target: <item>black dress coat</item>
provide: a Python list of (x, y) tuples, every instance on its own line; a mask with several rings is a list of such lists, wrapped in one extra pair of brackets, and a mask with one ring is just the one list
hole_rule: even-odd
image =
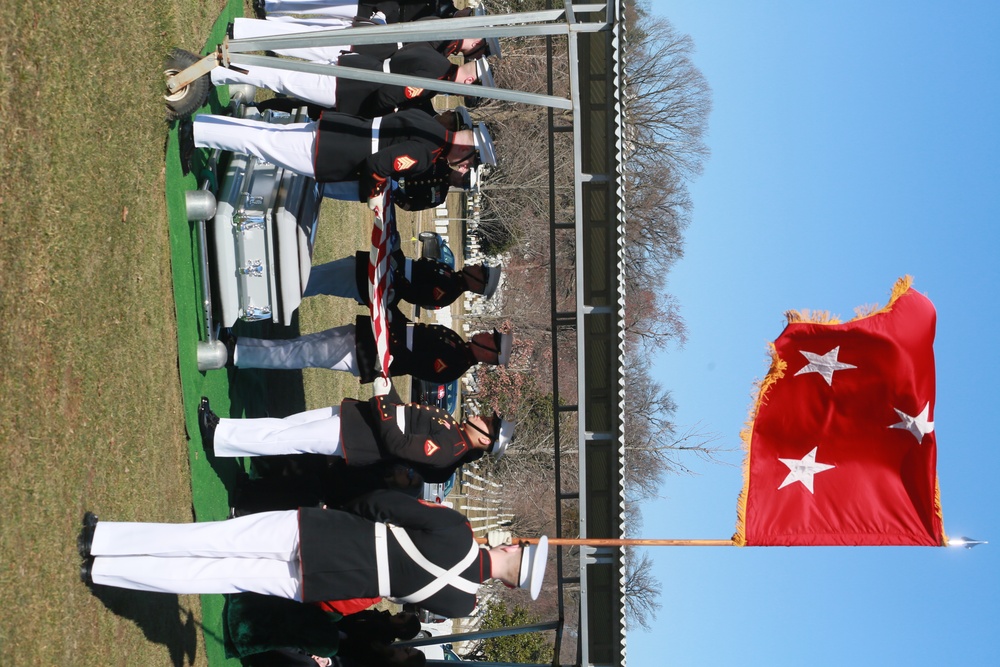
[(377, 396), (367, 401), (345, 399), (340, 406), (341, 447), (344, 459), (348, 466), (368, 466), (377, 462), (398, 460), (411, 466), (429, 482), (445, 482), (461, 465), (481, 458), (485, 450), (473, 448), (457, 421), (445, 411), (435, 407), (412, 403), (403, 403), (394, 390), (388, 396)]
[(372, 152), (373, 120), (331, 111), (324, 111), (319, 120), (317, 141), (313, 156), (316, 180), (321, 182), (359, 181), (359, 200), (365, 200), (382, 192), (390, 179), (412, 174), (418, 174), (431, 168), (437, 160), (449, 151), (454, 135), (449, 132), (432, 116), (418, 109), (408, 109), (381, 117), (378, 135), (378, 151)]
[[(382, 60), (389, 58), (395, 51), (403, 47), (405, 43), (401, 42), (389, 42), (380, 44), (352, 45), (350, 51), (372, 56)], [(463, 39), (445, 39), (423, 42), (446, 56), (450, 56), (459, 54)], [(415, 20), (424, 21), (440, 20), (440, 16), (424, 16)]]
[[(426, 505), (415, 499), (390, 491), (377, 491), (357, 499), (341, 510), (299, 509), (300, 557), (303, 602), (379, 596), (376, 565), (375, 522), (387, 522), (404, 529), (421, 554), (432, 563), (447, 570), (466, 558), (475, 543), (472, 531), (465, 516), (441, 505)], [(387, 540), (391, 597), (401, 598), (411, 595), (437, 579), (409, 557), (389, 530)], [(418, 603), (422, 608), (447, 617), (469, 616), (476, 604), (476, 596), (449, 585)], [(463, 579), (478, 584), (491, 576), (491, 563), (488, 550), (480, 549), (477, 558), (460, 574)]]
[[(392, 273), (392, 299), (389, 305), (393, 307), (401, 300), (424, 308), (435, 309), (451, 305), (466, 289), (465, 279), (461, 270), (456, 270), (441, 261), (429, 258), (409, 259), (400, 251), (395, 251), (390, 258), (390, 266)], [(369, 305), (368, 280), (369, 252), (359, 250), (356, 254), (356, 282), (358, 291), (365, 303)], [(406, 278), (406, 267), (408, 261), (410, 266), (410, 279)]]
[(452, 0), (383, 0), (375, 2), (358, 2), (358, 17), (366, 19), (378, 11), (385, 15), (385, 22), (389, 24), (401, 22), (409, 22), (429, 17), (442, 18), (451, 18), (457, 10)]
[[(389, 85), (340, 77), (337, 82), (336, 96), (338, 112), (368, 118), (373, 118), (408, 108), (416, 107), (434, 112), (429, 100), (437, 93), (418, 86)], [(448, 58), (426, 43), (406, 44), (387, 59), (390, 73), (433, 79), (444, 79), (452, 75), (454, 66)], [(341, 66), (384, 72), (382, 59), (358, 53), (347, 53), (339, 58), (337, 64)]]
[(445, 160), (439, 160), (429, 171), (414, 175), (401, 177), (397, 182), (398, 186), (393, 195), (393, 202), (397, 207), (411, 212), (431, 209), (439, 206), (445, 201), (451, 186), (450, 177), (453, 171)]
[[(398, 311), (394, 311), (389, 330), (389, 347), (393, 358), (390, 367), (390, 376), (408, 375), (431, 382), (442, 384), (457, 380), (478, 362), (472, 351), (471, 345), (452, 329), (442, 325), (409, 322)], [(377, 351), (370, 316), (359, 316), (356, 320), (356, 356), (362, 384), (372, 382), (377, 374)], [(408, 330), (412, 326), (412, 350), (407, 346)]]

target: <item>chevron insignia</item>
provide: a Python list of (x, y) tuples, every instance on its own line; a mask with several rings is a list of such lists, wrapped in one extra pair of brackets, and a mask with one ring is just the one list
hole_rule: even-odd
[(441, 299), (444, 295), (444, 290), (438, 286), (433, 289), (433, 299), (437, 300)]
[(405, 88), (404, 94), (407, 99), (411, 99), (415, 98), (419, 96), (424, 92), (423, 88), (409, 86)]
[(424, 444), (425, 455), (429, 457), (433, 455), (437, 451), (441, 448), (432, 441), (433, 440), (427, 439)]
[(404, 171), (413, 167), (417, 162), (416, 160), (406, 155), (403, 155), (396, 158), (394, 162), (394, 167), (396, 171)]
[(440, 373), (448, 367), (444, 360), (440, 359), (435, 359), (434, 366), (435, 372)]

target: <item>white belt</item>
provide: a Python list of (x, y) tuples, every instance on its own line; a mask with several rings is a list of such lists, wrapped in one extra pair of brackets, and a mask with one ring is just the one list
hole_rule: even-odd
[(412, 542), (409, 536), (403, 528), (388, 524), (388, 528), (393, 534), (400, 546), (414, 563), (433, 576), (433, 580), (421, 589), (410, 595), (396, 598), (407, 603), (418, 603), (430, 597), (449, 585), (461, 591), (475, 595), (478, 591), (479, 583), (470, 581), (461, 577), (461, 573), (467, 569), (478, 557), (480, 549), (474, 541), (468, 554), (459, 562), (447, 570), (429, 561), (423, 555)]
[(397, 425), (400, 431), (405, 435), (406, 433), (406, 406), (402, 405), (398, 405), (396, 408), (396, 419)]
[(390, 65), (390, 61), (391, 60), (387, 59), (383, 61), (382, 71), (385, 73), (391, 73)]
[(388, 597), (390, 594), (390, 583), (387, 534), (386, 524), (379, 522), (375, 524), (375, 551), (377, 571), (378, 593), (380, 597)]
[(382, 117), (377, 117), (373, 119), (372, 124), (371, 151), (373, 155), (379, 151), (379, 131), (382, 119)]
[(414, 335), (414, 323), (407, 323), (406, 336), (406, 346), (408, 350), (413, 351)]
[(404, 277), (408, 282), (412, 282), (412, 266), (413, 262), (411, 258), (406, 258), (404, 265)]

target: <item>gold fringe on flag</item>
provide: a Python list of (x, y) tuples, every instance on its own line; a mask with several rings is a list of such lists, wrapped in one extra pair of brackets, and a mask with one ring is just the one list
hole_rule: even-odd
[(835, 315), (831, 316), (829, 311), (811, 311), (808, 309), (790, 310), (785, 312), (785, 316), (788, 324), (799, 323), (830, 324), (840, 324), (841, 320), (839, 316)]
[[(731, 539), (736, 546), (746, 546), (746, 506), (749, 484), (751, 446), (754, 423), (760, 407), (766, 399), (767, 390), (784, 375), (788, 363), (778, 356), (774, 343), (769, 343), (771, 365), (764, 379), (755, 382), (753, 403), (743, 429), (740, 434), (745, 453), (743, 463), (743, 487), (738, 498), (736, 532)], [(850, 322), (890, 311), (893, 305), (912, 286), (912, 276), (906, 275), (897, 280), (892, 289), (889, 301), (885, 306), (880, 308), (877, 304), (864, 306), (855, 309), (856, 316)], [(838, 315), (831, 316), (829, 311), (812, 311), (804, 309), (790, 310), (785, 313), (788, 324), (801, 323), (824, 324), (834, 325), (842, 323)], [(936, 488), (935, 502), (937, 514), (941, 517), (940, 491)]]
[[(912, 285), (912, 276), (906, 275), (897, 280), (892, 289), (889, 301), (885, 307), (881, 307), (877, 304), (868, 304), (855, 308), (855, 316), (847, 322), (852, 322), (878, 314), (890, 311), (893, 305)], [(811, 311), (807, 309), (785, 311), (785, 316), (788, 324), (800, 323), (837, 325), (843, 322), (838, 315), (830, 315), (829, 311)]]
[(851, 322), (882, 313), (890, 311), (897, 300), (911, 288), (913, 278), (909, 275), (905, 275), (897, 280), (892, 289), (889, 301), (886, 306), (881, 308), (876, 304), (866, 305), (855, 308), (855, 317), (850, 320)]
[(766, 399), (766, 393), (773, 384), (783, 377), (788, 363), (780, 358), (773, 343), (769, 343), (771, 362), (769, 370), (763, 379), (754, 382), (754, 398), (749, 414), (740, 435), (744, 451), (743, 470), (743, 486), (738, 499), (736, 532), (732, 539), (736, 546), (746, 546), (745, 523), (746, 505), (749, 482), (749, 467), (753, 425), (760, 407)]
[(935, 495), (934, 502), (935, 512), (940, 522), (941, 529), (941, 533), (940, 537), (941, 541), (941, 546), (948, 546), (948, 538), (944, 529), (944, 525), (942, 505), (940, 495), (940, 489), (938, 477), (935, 475)]

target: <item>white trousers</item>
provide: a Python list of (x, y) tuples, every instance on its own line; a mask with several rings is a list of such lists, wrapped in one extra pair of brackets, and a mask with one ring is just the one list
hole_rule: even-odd
[(357, 258), (352, 255), (334, 261), (312, 266), (303, 296), (309, 297), (321, 294), (353, 299), (358, 303), (363, 305), (364, 303), (358, 290), (356, 272)]
[(301, 587), (298, 555), (299, 537), (297, 511), (259, 513), (226, 521), (179, 524), (111, 522), (101, 521), (96, 526), (91, 554), (95, 557), (92, 573), (94, 584), (149, 591), (182, 594), (251, 592), (301, 600)]
[(214, 85), (231, 84), (248, 84), (300, 99), (329, 108), (336, 107), (337, 78), (333, 76), (298, 72), (274, 68), (253, 66), (248, 68), (248, 73), (244, 74), (228, 68), (218, 67), (211, 71), (211, 80)]
[(358, 13), (358, 4), (356, 0), (265, 0), (265, 10), (270, 21), (272, 14), (305, 14), (341, 18), (351, 22)]
[(249, 154), (308, 177), (315, 177), (314, 154), (317, 137), (317, 124), (313, 122), (281, 125), (246, 119), (203, 114), (197, 116), (193, 124), (193, 134), (196, 146)]
[[(235, 18), (233, 24), (233, 35), (235, 39), (269, 37), (293, 34), (300, 34), (349, 27), (350, 23), (339, 26), (331, 23), (305, 22), (290, 20), (262, 20), (243, 18)], [(335, 63), (342, 54), (350, 49), (349, 44), (339, 46), (321, 46), (284, 49), (269, 49), (276, 53), (286, 56), (296, 57), (313, 62), (322, 63)]]
[(233, 364), (240, 368), (288, 369), (319, 368), (349, 372), (356, 376), (360, 375), (355, 354), (355, 324), (350, 324), (285, 340), (260, 339), (245, 337), (238, 337)]
[(340, 424), (339, 405), (301, 412), (282, 419), (276, 418), (237, 419), (221, 418), (214, 434), (214, 454), (219, 457), (259, 456), (305, 454), (321, 454), (333, 456), (342, 456), (340, 445)]

